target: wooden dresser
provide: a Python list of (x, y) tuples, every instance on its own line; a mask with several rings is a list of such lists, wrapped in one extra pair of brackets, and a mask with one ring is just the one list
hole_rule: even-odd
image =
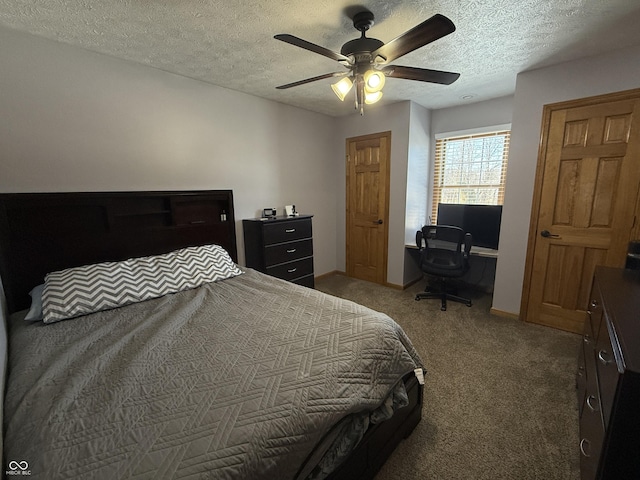
[(640, 479), (640, 272), (607, 267), (597, 267), (594, 278), (590, 300), (588, 319), (585, 323), (582, 346), (578, 361), (577, 386), (580, 422), (581, 480), (602, 479)]
[(264, 273), (301, 285), (314, 288), (313, 248), (312, 231), (312, 215), (300, 215), (296, 217), (277, 217), (273, 219), (247, 219), (243, 220), (246, 265)]

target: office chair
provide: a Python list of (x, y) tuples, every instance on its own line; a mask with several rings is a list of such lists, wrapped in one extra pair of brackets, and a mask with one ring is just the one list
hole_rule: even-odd
[(440, 225), (429, 225), (416, 232), (416, 243), (420, 252), (420, 267), (423, 272), (438, 279), (438, 287), (433, 287), (428, 284), (424, 292), (418, 293), (415, 298), (416, 301), (429, 298), (441, 298), (441, 311), (447, 311), (446, 299), (466, 304), (469, 308), (472, 304), (471, 300), (458, 296), (455, 291), (448, 286), (446, 279), (460, 277), (469, 270), (469, 258), (472, 242), (472, 237), (470, 233), (465, 233), (460, 227)]

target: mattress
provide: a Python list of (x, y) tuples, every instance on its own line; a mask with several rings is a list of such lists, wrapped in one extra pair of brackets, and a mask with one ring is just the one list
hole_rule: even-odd
[(327, 441), (349, 417), (378, 409), (398, 386), (402, 377), (423, 364), (401, 327), (389, 317), (352, 302), (282, 281), (247, 268), (242, 275), (163, 297), (51, 324), (24, 322), (24, 313), (11, 316), (8, 381), (5, 403), (5, 462), (27, 462), (32, 478), (165, 479), (172, 478), (265, 479), (305, 478), (331, 442)]

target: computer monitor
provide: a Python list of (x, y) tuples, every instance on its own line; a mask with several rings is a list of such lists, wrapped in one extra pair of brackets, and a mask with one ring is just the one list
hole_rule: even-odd
[(460, 227), (466, 232), (471, 233), (473, 240), (473, 245), (497, 250), (498, 248), (502, 209), (502, 205), (479, 205), (457, 204), (448, 204), (440, 203), (438, 206), (437, 225), (451, 225)]

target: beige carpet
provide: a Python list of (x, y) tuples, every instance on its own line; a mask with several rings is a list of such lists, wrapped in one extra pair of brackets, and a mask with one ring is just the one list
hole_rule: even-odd
[(401, 291), (337, 275), (333, 275), (317, 281), (316, 288), (327, 293), (352, 300), (389, 315), (403, 327), (422, 357), (426, 370), (425, 399), (422, 420), (409, 438), (402, 442), (377, 476), (376, 480), (409, 479), (455, 480), (510, 479), (579, 480), (578, 419), (575, 388), (575, 375), (580, 336), (496, 316), (490, 314), (491, 294), (460, 290), (475, 302), (471, 308), (450, 301), (447, 312), (440, 311), (440, 300), (413, 300), (416, 293), (424, 288), (423, 282)]

